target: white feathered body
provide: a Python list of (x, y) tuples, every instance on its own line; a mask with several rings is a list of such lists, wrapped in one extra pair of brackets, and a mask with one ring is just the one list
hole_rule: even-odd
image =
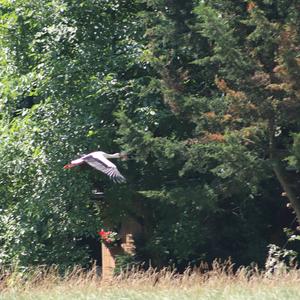
[(87, 163), (88, 164), (94, 168), (104, 173), (110, 177), (113, 181), (118, 183), (126, 181), (126, 180), (122, 174), (120, 173), (115, 164), (114, 164), (106, 158), (120, 158), (121, 154), (120, 153), (110, 154), (100, 151), (96, 151), (88, 154), (78, 159), (71, 161), (71, 164), (67, 165), (66, 168), (70, 168), (74, 166), (79, 165), (83, 163)]

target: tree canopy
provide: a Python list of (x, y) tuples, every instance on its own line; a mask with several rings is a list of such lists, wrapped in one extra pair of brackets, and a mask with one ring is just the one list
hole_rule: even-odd
[[(300, 220), (299, 184), (300, 156), (300, 55), (300, 8), (297, 0), (220, 1), (142, 0), (89, 0), (16, 1), (0, 0), (0, 158), (0, 264), (18, 263), (21, 267), (34, 264), (85, 265), (91, 259), (85, 238), (96, 238), (96, 233), (102, 226), (115, 226), (129, 214), (144, 226), (144, 238), (138, 242), (138, 253), (141, 259), (157, 265), (175, 264), (180, 267), (217, 257), (226, 258), (231, 255), (237, 263), (263, 262), (268, 243), (282, 243), (284, 239), (283, 227), (295, 224), (292, 211), (285, 207), (288, 200)], [(114, 185), (104, 176), (89, 168), (79, 168), (71, 172), (63, 170), (63, 165), (71, 159), (94, 150), (110, 152), (127, 151), (131, 159), (117, 163), (127, 179), (127, 184)], [(96, 188), (105, 192), (104, 202), (95, 201), (91, 191)]]

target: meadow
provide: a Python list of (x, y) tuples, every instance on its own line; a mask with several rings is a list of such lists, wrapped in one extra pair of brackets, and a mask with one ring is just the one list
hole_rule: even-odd
[(61, 277), (56, 267), (50, 269), (41, 267), (24, 272), (14, 271), (2, 271), (0, 285), (0, 300), (8, 300), (47, 299), (51, 300), (62, 299), (103, 299), (112, 300), (116, 299), (153, 300), (159, 299), (190, 300), (197, 299), (202, 300), (233, 300), (237, 299), (244, 300), (252, 300), (256, 299), (263, 300), (300, 300), (300, 271), (295, 268), (289, 270), (282, 268), (262, 271), (255, 267), (242, 267), (234, 271), (234, 266), (230, 263), (222, 264), (216, 261), (208, 270), (206, 266), (195, 269), (187, 269), (183, 274), (179, 274), (175, 271), (167, 268), (159, 271), (152, 269), (146, 271), (138, 270), (123, 273), (110, 280), (101, 280), (96, 268), (86, 271), (78, 267), (74, 268)]

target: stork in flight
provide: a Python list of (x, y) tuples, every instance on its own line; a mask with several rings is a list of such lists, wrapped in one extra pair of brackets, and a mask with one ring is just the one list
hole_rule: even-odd
[(126, 159), (127, 155), (124, 153), (118, 153), (110, 154), (100, 151), (95, 151), (83, 156), (80, 158), (74, 160), (70, 163), (64, 166), (64, 169), (69, 169), (81, 164), (86, 163), (98, 170), (109, 176), (115, 183), (121, 183), (126, 181), (125, 177), (120, 173), (115, 164), (108, 160), (108, 158), (121, 158)]

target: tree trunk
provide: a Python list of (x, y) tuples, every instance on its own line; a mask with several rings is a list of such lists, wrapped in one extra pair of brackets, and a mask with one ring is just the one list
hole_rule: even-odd
[(296, 194), (291, 186), (291, 181), (288, 177), (284, 168), (281, 164), (280, 160), (278, 157), (278, 152), (276, 147), (275, 138), (275, 123), (274, 118), (270, 118), (269, 121), (269, 147), (270, 157), (273, 162), (273, 169), (275, 174), (283, 189), (286, 193), (286, 195), (294, 210), (295, 211), (298, 223), (300, 226), (300, 203), (298, 199)]
[(298, 220), (298, 224), (300, 224), (300, 203), (293, 189), (290, 184), (290, 182), (287, 175), (285, 171), (278, 161), (275, 161), (273, 167), (274, 173), (275, 171), (276, 176), (287, 196), (289, 201), (291, 204), (296, 214), (297, 220)]

